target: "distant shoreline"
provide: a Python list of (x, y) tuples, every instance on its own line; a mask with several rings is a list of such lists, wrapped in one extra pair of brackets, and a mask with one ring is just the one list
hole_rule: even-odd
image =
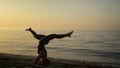
[[(51, 62), (51, 65), (50, 66), (46, 66), (51, 68), (54, 67), (58, 68), (57, 67), (61, 68), (65, 67), (63, 68), (71, 68), (69, 67), (76, 68), (80, 68), (78, 67), (83, 68), (119, 68), (120, 66), (116, 66), (114, 65), (101, 63), (93, 62), (82, 61), (74, 60), (59, 59), (52, 58), (49, 58)], [(41, 67), (41, 65), (36, 65), (32, 64), (32, 62), (35, 57), (36, 56), (32, 56), (20, 55), (14, 54), (0, 53), (0, 67), (23, 67), (21, 68), (27, 67), (32, 68), (33, 67), (34, 68)], [(42, 67), (44, 67), (43, 65)]]

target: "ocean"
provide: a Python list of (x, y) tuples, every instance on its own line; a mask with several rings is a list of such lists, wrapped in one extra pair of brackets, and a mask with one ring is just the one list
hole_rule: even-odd
[[(86, 61), (90, 62), (94, 62), (111, 63), (120, 65), (120, 31), (118, 30), (75, 30), (71, 37), (70, 38), (68, 37), (60, 39), (55, 39), (49, 42), (49, 44), (45, 46), (47, 50), (48, 54), (48, 57), (58, 58), (65, 59)], [(39, 40), (35, 39), (30, 32), (28, 32), (24, 30), (0, 30), (0, 52), (3, 53), (18, 54), (22, 55), (26, 55), (37, 56), (37, 49)], [(39, 34), (43, 34), (47, 35), (52, 34), (63, 34), (69, 32), (69, 30), (34, 30)]]

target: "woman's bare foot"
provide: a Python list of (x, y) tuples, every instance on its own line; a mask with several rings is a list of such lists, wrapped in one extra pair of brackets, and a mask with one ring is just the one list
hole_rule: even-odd
[(72, 37), (71, 36), (73, 32), (73, 31), (70, 32), (66, 34), (68, 37)]
[(30, 28), (26, 29), (26, 31), (28, 31), (32, 30), (31, 26)]

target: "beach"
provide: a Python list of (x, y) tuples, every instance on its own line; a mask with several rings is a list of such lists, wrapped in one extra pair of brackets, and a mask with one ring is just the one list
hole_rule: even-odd
[(102, 63), (98, 64), (100, 63), (90, 62), (82, 61), (74, 60), (70, 60), (60, 59), (50, 58), (49, 56), (49, 58), (51, 62), (52, 63), (46, 66), (45, 65), (33, 64), (32, 62), (35, 57), (35, 56), (20, 55), (13, 54), (1, 53), (0, 54), (0, 68), (119, 68), (119, 67), (108, 64), (100, 64)]
[[(0, 0), (0, 10), (1, 8), (0, 15), (0, 68), (120, 68), (120, 14), (120, 0)], [(36, 62), (41, 60), (41, 64)], [(50, 64), (49, 62), (46, 58), (50, 60)], [(35, 63), (32, 62), (36, 59)]]
[[(0, 68), (120, 68), (120, 48), (119, 44), (120, 38), (119, 40), (120, 31), (75, 31), (71, 38), (66, 38), (59, 40), (57, 40), (57, 39), (50, 42), (49, 45), (45, 46), (47, 50), (48, 54), (48, 58), (51, 62), (51, 64), (47, 66), (45, 66), (37, 64), (33, 64), (33, 61), (37, 55), (36, 50), (37, 52), (38, 40), (36, 40), (28, 33), (27, 35), (25, 31), (21, 30), (1, 30), (0, 37), (1, 35), (0, 42)], [(49, 34), (50, 33), (64, 33), (68, 31), (58, 31), (50, 30), (52, 31), (47, 30), (49, 31), (36, 31), (39, 33)], [(14, 38), (13, 36), (14, 34)]]

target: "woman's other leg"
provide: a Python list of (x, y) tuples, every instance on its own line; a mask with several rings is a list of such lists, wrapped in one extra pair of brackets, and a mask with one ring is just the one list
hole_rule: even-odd
[(73, 32), (72, 30), (71, 32), (69, 32), (65, 34), (51, 34), (45, 37), (46, 40), (51, 40), (55, 38), (60, 39), (66, 37), (70, 37)]

